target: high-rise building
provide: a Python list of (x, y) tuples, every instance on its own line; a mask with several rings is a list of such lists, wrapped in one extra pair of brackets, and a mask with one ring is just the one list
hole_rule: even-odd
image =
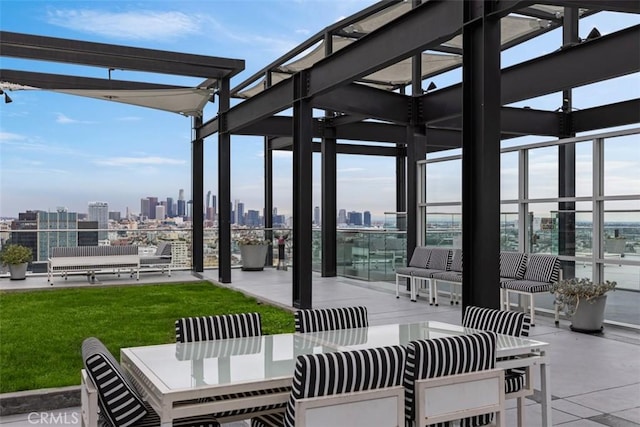
[(350, 225), (363, 225), (362, 217), (362, 213), (360, 212), (359, 212), (352, 211), (347, 214), (347, 223)]
[(340, 224), (347, 224), (347, 219), (346, 210), (344, 209), (340, 209), (338, 215), (337, 223)]
[(166, 202), (166, 214), (168, 218), (172, 218), (176, 216), (174, 210), (174, 205), (173, 198), (169, 197), (167, 197)]
[(166, 216), (166, 208), (164, 205), (158, 204), (160, 205), (156, 205), (155, 210), (155, 219), (160, 220), (164, 220)]
[(363, 215), (363, 218), (364, 226), (369, 227), (371, 227), (371, 212), (369, 211), (365, 211)]
[(158, 198), (156, 197), (148, 197), (149, 201), (149, 219), (156, 219), (155, 210), (155, 208), (158, 204)]
[(240, 225), (244, 225), (244, 203), (237, 200), (236, 201), (236, 224)]
[(314, 224), (317, 226), (321, 225), (320, 224), (320, 207), (318, 206), (317, 205), (314, 209)]
[(88, 221), (97, 221), (99, 230), (98, 235), (98, 240), (108, 240), (108, 224), (109, 218), (108, 207), (108, 203), (104, 202), (89, 202), (88, 207)]
[(209, 207), (211, 207), (211, 200), (212, 192), (210, 191), (208, 191), (206, 195), (206, 209), (208, 210)]
[(217, 197), (218, 196), (214, 195), (212, 197), (212, 206), (213, 214), (210, 219), (214, 222), (217, 218)]
[[(17, 231), (12, 233), (8, 243), (17, 244), (27, 247), (31, 249), (34, 261), (38, 261), (38, 211), (28, 211), (19, 213), (18, 219), (11, 222), (11, 229)], [(31, 231), (25, 231), (27, 230), (33, 230)]]
[[(41, 261), (45, 261), (49, 258), (50, 248), (59, 247), (73, 247), (78, 246), (78, 214), (75, 212), (68, 212), (67, 208), (62, 207), (58, 207), (55, 212), (49, 212), (39, 211), (37, 220), (39, 233), (38, 244), (37, 259)], [(36, 254), (34, 254), (34, 259), (36, 258)]]
[(111, 220), (116, 221), (120, 221), (121, 219), (121, 212), (119, 211), (110, 211), (108, 214), (108, 219)]
[(140, 215), (141, 219), (144, 218), (150, 218), (150, 202), (148, 198), (142, 198), (141, 201)]
[(262, 222), (260, 216), (260, 212), (257, 210), (248, 210), (247, 213), (246, 218), (245, 225), (249, 226), (258, 227), (262, 225)]
[(179, 199), (177, 202), (177, 216), (180, 217), (185, 217), (186, 215), (186, 204), (185, 200), (183, 200)]

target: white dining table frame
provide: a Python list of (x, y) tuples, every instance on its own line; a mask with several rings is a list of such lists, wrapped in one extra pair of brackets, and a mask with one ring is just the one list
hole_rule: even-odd
[[(147, 400), (160, 417), (162, 427), (171, 427), (174, 419), (187, 417), (288, 402), (289, 392), (272, 393), (220, 401), (203, 401), (202, 398), (286, 387), (290, 387), (293, 375), (293, 364), (291, 371), (269, 378), (232, 382), (224, 384), (203, 384), (193, 387), (172, 388), (166, 385), (136, 352), (137, 348), (125, 348), (121, 350), (121, 365), (142, 390)], [(518, 367), (539, 368), (542, 417), (542, 427), (552, 427), (549, 357), (548, 352), (549, 343), (523, 338), (499, 336), (497, 354), (498, 359), (513, 356), (513, 359), (497, 361), (496, 367), (505, 369)], [(325, 333), (283, 334), (274, 336), (291, 335), (307, 346), (306, 352), (323, 351), (343, 351), (367, 347), (367, 342), (359, 344), (332, 342), (330, 332)], [(426, 327), (441, 335), (474, 332), (460, 326), (437, 322), (419, 322), (405, 326)], [(253, 413), (224, 418), (220, 421), (228, 422), (259, 414)], [(367, 327), (364, 335), (375, 333), (377, 328), (388, 328), (394, 325), (382, 325)], [(391, 341), (385, 344), (378, 342), (372, 343), (369, 347), (399, 344)], [(175, 344), (165, 344), (170, 352), (172, 345), (175, 353)], [(262, 414), (274, 411), (267, 411)]]

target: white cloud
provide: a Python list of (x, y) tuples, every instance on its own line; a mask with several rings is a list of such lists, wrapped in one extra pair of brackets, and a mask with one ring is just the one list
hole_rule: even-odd
[(97, 160), (93, 163), (104, 166), (144, 166), (167, 165), (181, 165), (186, 164), (186, 161), (182, 160), (167, 158), (150, 156), (148, 157), (117, 157), (100, 160)]
[(96, 123), (94, 122), (88, 121), (84, 121), (73, 119), (69, 117), (62, 113), (56, 113), (56, 122), (60, 124), (85, 124)]
[(187, 15), (181, 12), (168, 12), (143, 10), (122, 12), (112, 12), (84, 9), (56, 9), (48, 12), (47, 19), (49, 23), (55, 25), (86, 33), (91, 33), (118, 39), (152, 40), (163, 39), (172, 39), (195, 34), (200, 32), (204, 20), (200, 17)]
[(0, 132), (0, 141), (17, 141), (24, 140), (27, 138), (21, 135), (7, 132)]

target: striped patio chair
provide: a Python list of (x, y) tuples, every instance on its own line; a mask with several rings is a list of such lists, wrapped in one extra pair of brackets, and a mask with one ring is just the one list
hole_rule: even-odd
[(425, 269), (429, 261), (431, 253), (431, 249), (424, 247), (416, 247), (414, 250), (407, 267), (398, 267), (395, 269), (396, 279), (396, 298), (399, 298), (400, 278), (406, 278), (410, 279), (410, 297), (412, 301), (416, 301), (417, 295), (414, 294), (415, 288), (413, 281), (413, 273), (419, 269)]
[[(414, 341), (410, 342), (407, 347), (407, 362), (404, 375), (405, 399), (405, 419), (407, 427), (430, 425), (447, 426), (449, 421), (462, 418), (460, 414), (475, 415), (461, 420), (461, 426), (475, 426), (486, 425), (492, 421), (494, 412), (498, 414), (497, 424), (501, 426), (504, 421), (504, 388), (501, 382), (496, 382), (495, 377), (503, 381), (504, 373), (495, 367), (496, 357), (496, 334), (492, 332), (480, 332), (472, 334)], [(452, 388), (430, 395), (437, 399), (444, 399), (456, 404), (439, 405), (436, 401), (425, 400), (430, 404), (425, 405), (423, 382), (435, 380), (441, 380), (435, 383), (446, 387), (450, 384), (457, 384), (464, 390), (450, 395)], [(476, 382), (481, 388), (476, 390), (471, 384), (489, 374), (493, 380)], [(487, 399), (491, 397), (491, 409)]]
[(402, 425), (404, 394), (402, 383), (403, 372), (406, 360), (406, 348), (402, 346), (383, 347), (341, 352), (301, 355), (297, 358), (291, 394), (285, 412), (252, 418), (252, 427), (290, 427), (299, 426), (314, 427), (337, 426), (388, 427)]
[[(84, 366), (84, 370), (97, 390), (98, 398), (98, 408), (82, 407), (83, 415), (99, 410), (98, 418), (92, 413), (89, 418), (96, 420), (101, 426), (118, 427), (148, 427), (160, 425), (160, 417), (145, 400), (143, 400), (138, 391), (130, 381), (114, 357), (99, 339), (92, 337), (84, 340), (82, 344), (82, 355)], [(173, 426), (188, 427), (219, 427), (217, 420), (212, 416), (198, 416), (174, 420)]]
[[(469, 328), (490, 331), (500, 334), (517, 337), (528, 337), (530, 328), (530, 317), (526, 314), (522, 312), (515, 312), (471, 306), (467, 306), (465, 310), (462, 323), (464, 327)], [(505, 399), (518, 398), (518, 426), (524, 426), (524, 402), (525, 397), (533, 394), (533, 384), (530, 369), (526, 369), (514, 368), (505, 370)]]
[[(535, 326), (535, 308), (534, 295), (537, 293), (548, 293), (552, 283), (558, 281), (560, 274), (560, 262), (557, 256), (545, 254), (531, 254), (528, 258), (525, 272), (521, 279), (516, 279), (508, 281), (501, 281), (501, 295), (505, 310), (510, 310), (510, 294), (513, 293), (529, 296), (529, 314), (531, 318), (531, 326)], [(558, 318), (558, 309), (556, 305), (556, 321)]]
[[(183, 318), (176, 320), (175, 324), (176, 338), (176, 343), (183, 343), (237, 338), (258, 337), (262, 335), (261, 318), (260, 313), (241, 313), (210, 316)], [(227, 411), (211, 414), (219, 419), (237, 419), (246, 414), (260, 413), (284, 408), (285, 403), (265, 405), (253, 408)], [(289, 387), (253, 391), (215, 397), (216, 400), (225, 400), (244, 397), (286, 393), (290, 391)], [(250, 345), (255, 346), (256, 342), (251, 340)]]
[(363, 306), (355, 306), (353, 307), (327, 308), (298, 310), (294, 314), (296, 332), (302, 333), (354, 328), (368, 327), (368, 317), (367, 308)]
[(180, 343), (189, 342), (257, 336), (262, 336), (261, 321), (260, 313), (242, 313), (240, 314), (231, 314), (211, 316), (181, 318), (175, 321), (176, 342)]

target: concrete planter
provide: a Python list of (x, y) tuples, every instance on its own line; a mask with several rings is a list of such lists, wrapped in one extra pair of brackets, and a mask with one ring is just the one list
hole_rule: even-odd
[(268, 245), (241, 245), (240, 249), (242, 265), (242, 271), (262, 271), (265, 265), (266, 261), (266, 257), (268, 249)]
[(25, 280), (27, 271), (28, 263), (24, 262), (26, 263), (17, 264), (13, 264), (9, 265), (10, 277), (11, 280)]
[(583, 300), (578, 303), (575, 313), (572, 316), (572, 323), (570, 327), (572, 331), (587, 333), (600, 333), (603, 329), (603, 322), (607, 296), (606, 294), (589, 301)]

